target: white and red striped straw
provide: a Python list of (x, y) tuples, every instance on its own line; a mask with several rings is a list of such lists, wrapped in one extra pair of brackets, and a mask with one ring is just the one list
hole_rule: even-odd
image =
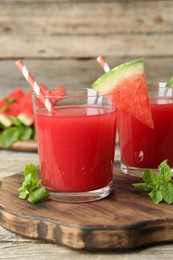
[(110, 67), (109, 66), (106, 62), (103, 56), (99, 56), (97, 59), (97, 60), (105, 72), (105, 73), (110, 71)]
[(30, 73), (24, 64), (22, 60), (18, 60), (16, 63), (16, 64), (21, 72), (32, 88), (33, 90), (43, 103), (48, 111), (50, 112), (54, 112), (55, 111), (53, 106), (52, 105), (50, 101), (47, 97), (45, 97), (42, 90), (39, 86), (35, 79), (34, 78)]

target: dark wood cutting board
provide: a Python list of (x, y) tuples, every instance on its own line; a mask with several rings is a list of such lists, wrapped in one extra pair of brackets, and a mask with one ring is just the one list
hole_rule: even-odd
[(23, 175), (20, 173), (4, 178), (0, 190), (0, 224), (7, 229), (20, 235), (32, 238), (44, 240), (66, 246), (74, 249), (97, 250), (128, 250), (160, 243), (173, 241), (173, 205), (168, 205), (164, 203), (157, 205), (153, 204), (147, 194), (134, 188), (131, 184), (141, 181), (140, 179), (124, 175), (120, 171), (118, 166), (115, 166), (114, 186), (112, 195), (103, 200), (87, 203), (75, 204), (63, 203), (50, 200), (34, 205), (31, 204), (18, 198), (18, 190), (23, 180)]

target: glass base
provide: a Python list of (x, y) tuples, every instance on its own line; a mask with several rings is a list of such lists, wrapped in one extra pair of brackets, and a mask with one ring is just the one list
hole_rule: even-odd
[[(143, 176), (144, 171), (148, 168), (142, 168), (130, 166), (126, 165), (122, 163), (120, 163), (120, 167), (122, 172), (126, 174), (134, 177), (138, 177), (142, 178)], [(151, 169), (156, 173), (158, 173), (158, 169)]]
[(79, 203), (90, 202), (102, 199), (106, 197), (111, 193), (112, 189), (113, 182), (111, 181), (107, 186), (99, 189), (90, 191), (82, 192), (54, 192), (50, 191), (49, 194), (49, 198), (53, 200), (55, 200), (61, 202), (75, 203)]
[[(126, 165), (122, 163), (120, 163), (120, 167), (122, 172), (126, 174), (134, 177), (138, 177), (142, 178), (143, 176), (144, 171), (147, 169), (149, 168), (141, 168), (140, 168)], [(159, 174), (159, 172), (157, 168), (154, 169), (150, 168), (149, 169), (153, 170), (156, 174)], [(173, 168), (171, 168), (171, 172), (173, 173)]]

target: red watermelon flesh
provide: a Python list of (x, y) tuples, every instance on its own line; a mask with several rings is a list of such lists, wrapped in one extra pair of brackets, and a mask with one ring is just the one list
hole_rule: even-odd
[(48, 89), (45, 85), (41, 84), (39, 84), (39, 86), (41, 89), (43, 91)]
[(56, 86), (54, 89), (50, 90), (44, 85), (43, 84), (39, 84), (39, 85), (41, 89), (48, 97), (52, 104), (53, 105), (54, 105), (61, 99), (63, 98), (61, 97), (67, 96), (67, 94), (64, 86), (60, 85)]
[(22, 97), (19, 102), (20, 110), (19, 112), (21, 113), (25, 111), (29, 111), (33, 113), (32, 99), (32, 95), (33, 91), (31, 90)]
[(23, 124), (28, 125), (32, 125), (34, 122), (33, 106), (32, 103), (32, 91), (31, 91), (27, 93), (26, 93), (23, 98), (20, 99), (19, 104), (20, 108), (19, 111), (18, 116), (17, 116)]
[(112, 101), (119, 107), (127, 111), (132, 115), (138, 119), (139, 121), (143, 122), (151, 128), (153, 128), (153, 123), (150, 106), (148, 95), (146, 87), (146, 82), (145, 75), (146, 74), (142, 73), (141, 74), (135, 75), (134, 76), (124, 80), (124, 82), (122, 81), (120, 85), (117, 85), (111, 97)]
[[(5, 108), (8, 104), (8, 107), (3, 114), (5, 116), (7, 117), (11, 115), (12, 116), (14, 116), (20, 119), (21, 122), (26, 125), (32, 125), (34, 122), (34, 118), (32, 102), (32, 91), (30, 91), (27, 93), (25, 93), (22, 89), (18, 88), (5, 97), (4, 99), (0, 101), (0, 105), (1, 105), (3, 109), (5, 105)], [(14, 102), (7, 104), (6, 99), (12, 99), (10, 98), (14, 99)], [(1, 123), (6, 123), (4, 119), (4, 117), (2, 117)], [(0, 113), (1, 114), (2, 116), (2, 113)]]
[[(4, 113), (3, 114), (6, 118), (10, 115), (17, 117), (23, 124), (28, 125), (28, 126), (33, 124), (34, 122), (34, 117), (32, 101), (32, 95), (33, 91), (32, 90), (27, 93), (26, 93), (20, 88), (18, 88), (6, 96), (3, 100), (0, 101), (0, 109), (5, 108), (5, 113), (2, 111), (1, 110), (0, 114)], [(51, 95), (50, 99), (53, 104), (59, 100), (62, 96), (66, 96), (67, 95), (64, 87), (62, 86), (57, 86), (53, 92), (47, 89), (47, 87), (43, 85), (40, 85), (40, 88), (44, 91), (48, 92), (48, 95)], [(6, 101), (6, 99), (11, 99), (11, 97), (15, 101), (9, 104)]]
[(53, 91), (49, 91), (50, 99), (52, 104), (54, 105), (60, 100), (66, 96), (67, 96), (66, 90), (65, 90), (64, 86), (60, 86), (60, 84), (58, 87), (57, 85)]
[[(32, 100), (32, 91), (31, 91), (27, 93), (22, 92), (24, 93), (20, 96), (21, 95), (18, 95), (18, 99), (17, 97), (16, 99), (17, 95), (9, 94), (7, 98), (14, 98), (15, 100), (15, 102), (11, 103), (8, 108), (5, 112), (6, 116), (7, 115), (19, 116), (17, 115), (26, 111), (33, 113)], [(2, 105), (3, 101), (5, 100), (2, 100), (1, 103)]]
[[(6, 108), (7, 104), (6, 100), (10, 99), (14, 99), (15, 102), (11, 104), (10, 105), (10, 106), (20, 99), (25, 95), (24, 91), (20, 88), (18, 88), (16, 89), (9, 94), (4, 98), (1, 100), (0, 101), (0, 110), (2, 110), (5, 106)], [(14, 107), (16, 107), (15, 105)], [(16, 111), (16, 108), (15, 109)], [(16, 112), (15, 113), (16, 115)]]
[(11, 104), (10, 104), (9, 108), (4, 112), (8, 115), (11, 115), (15, 117), (19, 114), (20, 110), (19, 102), (15, 102)]
[(92, 84), (93, 88), (103, 95), (105, 95), (111, 99), (118, 107), (123, 109), (130, 113), (130, 114), (149, 127), (152, 128), (154, 127), (152, 117), (147, 87), (145, 74), (144, 67), (144, 62), (143, 57), (135, 60), (119, 65), (103, 75)]
[(24, 111), (17, 116), (17, 117), (23, 124), (27, 126), (31, 126), (34, 122), (34, 117), (33, 113), (28, 110), (27, 110), (25, 111)]

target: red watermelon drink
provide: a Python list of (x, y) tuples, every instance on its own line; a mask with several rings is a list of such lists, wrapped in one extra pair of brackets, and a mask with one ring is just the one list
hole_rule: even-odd
[[(134, 158), (133, 148), (135, 144), (140, 140), (136, 137), (141, 134), (142, 135), (141, 140), (143, 143), (144, 148), (139, 150), (137, 156), (139, 156), (141, 160), (145, 147), (146, 149), (147, 144), (145, 136), (141, 129), (142, 127), (147, 131), (151, 131), (154, 127), (149, 98), (144, 67), (144, 58), (138, 58), (140, 59), (133, 60), (120, 65), (116, 67), (104, 74), (92, 84), (93, 88), (103, 95), (107, 95), (113, 103), (117, 105), (118, 109), (118, 119), (119, 117), (118, 125), (120, 137), (120, 150), (123, 159), (125, 158), (124, 154), (128, 154), (129, 157), (126, 157), (126, 159), (130, 158)], [(131, 124), (132, 119), (135, 121), (132, 133)], [(151, 160), (154, 165), (155, 163), (155, 158), (152, 157)], [(148, 161), (147, 159), (145, 166), (150, 168), (150, 165), (147, 165)], [(133, 133), (134, 140), (131, 140), (130, 138)], [(141, 127), (137, 128), (138, 123)], [(130, 120), (126, 120), (129, 116)], [(148, 156), (145, 152), (145, 157)]]
[(132, 116), (127, 112), (119, 108), (118, 115), (118, 125), (120, 145), (121, 157), (121, 170), (125, 173), (130, 174), (136, 176), (142, 176), (143, 170), (147, 168), (157, 169), (159, 164), (164, 160), (167, 159), (170, 167), (173, 167), (173, 140), (172, 136), (173, 130), (173, 90), (169, 88), (163, 87), (159, 87), (151, 88), (150, 86), (149, 91), (151, 108), (153, 121), (154, 123), (154, 128), (152, 129), (140, 122)]
[(68, 92), (67, 96), (61, 97), (55, 95), (55, 93), (49, 93), (49, 99), (53, 102), (55, 110), (53, 114), (47, 111), (41, 101), (35, 95), (33, 100), (37, 135), (41, 177), (42, 183), (46, 188), (52, 191), (58, 200), (73, 202), (85, 202), (100, 199), (109, 195), (111, 191), (112, 186), (114, 155), (116, 127), (116, 107), (106, 98), (97, 94), (93, 89), (87, 89), (73, 92)]

